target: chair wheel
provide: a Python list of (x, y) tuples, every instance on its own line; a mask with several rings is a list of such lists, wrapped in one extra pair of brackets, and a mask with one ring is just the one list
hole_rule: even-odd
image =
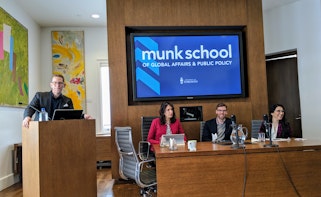
[(140, 189), (140, 194), (141, 196), (145, 194), (145, 190), (144, 189)]

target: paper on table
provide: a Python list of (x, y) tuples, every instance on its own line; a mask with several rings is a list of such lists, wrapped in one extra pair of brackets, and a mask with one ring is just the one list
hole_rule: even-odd
[(272, 139), (272, 141), (291, 141), (291, 138), (275, 138), (277, 139)]
[(300, 138), (296, 138), (293, 140), (299, 141), (303, 141), (308, 139)]

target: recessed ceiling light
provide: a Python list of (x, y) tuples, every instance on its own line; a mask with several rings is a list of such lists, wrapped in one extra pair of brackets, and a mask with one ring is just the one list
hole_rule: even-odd
[(91, 17), (95, 19), (101, 18), (100, 17), (100, 15), (98, 14), (92, 14)]

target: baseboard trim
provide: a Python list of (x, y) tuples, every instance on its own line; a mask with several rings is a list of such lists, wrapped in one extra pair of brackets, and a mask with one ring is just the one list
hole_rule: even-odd
[(13, 173), (11, 174), (10, 174), (6, 176), (0, 178), (0, 191), (1, 191), (13, 185), (18, 182), (19, 182), (19, 177), (14, 175)]

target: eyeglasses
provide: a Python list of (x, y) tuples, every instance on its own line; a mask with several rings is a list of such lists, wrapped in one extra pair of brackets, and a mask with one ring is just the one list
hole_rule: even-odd
[(281, 113), (285, 113), (285, 111), (283, 110), (275, 110), (275, 112)]
[(52, 84), (57, 85), (63, 85), (65, 83), (63, 82), (51, 82)]

